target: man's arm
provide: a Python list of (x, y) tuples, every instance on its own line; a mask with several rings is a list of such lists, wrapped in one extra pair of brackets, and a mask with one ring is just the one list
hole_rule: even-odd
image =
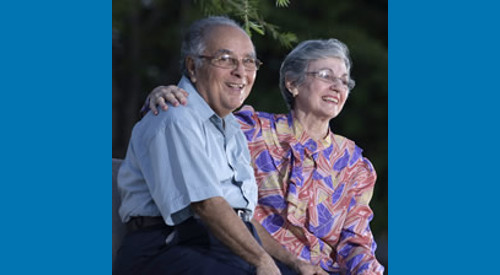
[(251, 234), (245, 225), (225, 199), (221, 197), (213, 197), (190, 205), (192, 209), (202, 220), (208, 227), (211, 232), (222, 242), (229, 247), (232, 251), (257, 268), (257, 274), (280, 274), (279, 270), (271, 256), (263, 249)]
[(260, 223), (253, 219), (252, 222), (256, 229), (262, 242), (264, 248), (271, 256), (287, 265), (292, 268), (297, 272), (301, 274), (322, 275), (328, 275), (322, 268), (318, 266), (314, 266), (306, 262), (299, 259), (288, 251), (278, 243)]

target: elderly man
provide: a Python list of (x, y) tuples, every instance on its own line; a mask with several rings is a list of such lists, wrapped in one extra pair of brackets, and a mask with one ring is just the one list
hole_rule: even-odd
[(118, 186), (122, 199), (120, 215), (130, 230), (118, 252), (114, 274), (279, 274), (295, 274), (282, 263), (303, 274), (325, 274), (322, 270), (299, 260), (274, 241), (260, 224), (252, 220), (253, 213), (257, 200), (257, 189), (245, 137), (231, 112), (242, 104), (249, 94), (261, 63), (256, 57), (254, 46), (247, 34), (233, 21), (224, 17), (210, 17), (193, 23), (183, 42), (181, 50), (183, 65), (183, 76), (178, 85), (190, 94), (190, 101), (186, 108), (180, 108), (159, 114), (159, 119), (148, 114), (134, 127), (127, 154), (118, 176)]

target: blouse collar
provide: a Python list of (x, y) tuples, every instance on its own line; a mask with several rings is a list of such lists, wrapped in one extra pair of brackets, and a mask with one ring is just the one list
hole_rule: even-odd
[(298, 143), (305, 147), (306, 151), (309, 151), (310, 155), (327, 149), (332, 145), (332, 141), (333, 133), (329, 127), (328, 132), (325, 138), (319, 140), (315, 140), (305, 131), (303, 126), (298, 120), (293, 117), (293, 111), (291, 111), (288, 116), (289, 124), (292, 128), (293, 134), (297, 142)]

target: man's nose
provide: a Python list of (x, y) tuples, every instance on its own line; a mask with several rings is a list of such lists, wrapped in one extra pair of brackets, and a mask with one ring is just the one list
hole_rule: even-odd
[(242, 61), (240, 60), (238, 60), (235, 68), (234, 68), (232, 72), (239, 77), (243, 78), (244, 77), (246, 76), (247, 72), (244, 66)]

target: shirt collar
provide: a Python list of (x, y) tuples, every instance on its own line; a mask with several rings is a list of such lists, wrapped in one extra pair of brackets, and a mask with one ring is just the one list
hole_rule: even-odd
[(178, 86), (179, 87), (185, 90), (189, 95), (189, 101), (196, 106), (197, 111), (199, 115), (203, 120), (207, 120), (214, 115), (216, 115), (214, 111), (212, 110), (208, 104), (201, 96), (196, 89), (192, 83), (186, 76), (182, 76), (181, 80), (179, 81)]
[(292, 126), (293, 134), (295, 138), (299, 143), (303, 145), (313, 153), (324, 150), (330, 147), (332, 142), (333, 133), (329, 127), (328, 131), (328, 135), (324, 138), (320, 140), (315, 140), (309, 136), (309, 134), (305, 131), (303, 126), (298, 120), (293, 117), (293, 111), (289, 113), (289, 118), (292, 122), (291, 124)]
[(219, 117), (211, 108), (208, 104), (201, 96), (196, 89), (193, 84), (186, 76), (182, 76), (181, 80), (179, 81), (178, 86), (186, 91), (189, 95), (189, 101), (197, 106), (197, 111), (200, 117), (204, 120), (209, 120), (216, 125), (216, 121), (223, 120), (225, 124), (227, 130), (230, 129), (228, 133), (226, 130), (226, 135), (227, 134), (233, 135), (236, 129), (240, 129), (240, 125), (232, 113), (223, 118)]

